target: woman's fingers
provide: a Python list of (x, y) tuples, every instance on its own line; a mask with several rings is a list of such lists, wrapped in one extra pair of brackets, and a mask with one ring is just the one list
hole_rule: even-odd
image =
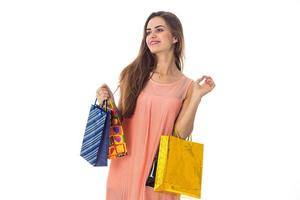
[(202, 76), (202, 77), (197, 79), (196, 82), (196, 83), (200, 84), (200, 83), (205, 77), (206, 76)]
[(211, 77), (209, 75), (206, 81), (207, 83), (210, 87), (214, 87), (215, 85), (215, 84)]
[(215, 84), (211, 77), (206, 75), (201, 76), (203, 77), (197, 79), (196, 82), (196, 83), (200, 84), (204, 79), (204, 83), (207, 83), (210, 87), (211, 85), (211, 87), (215, 85)]
[(96, 94), (97, 97), (100, 103), (101, 102), (104, 100), (105, 100), (109, 99), (111, 95), (110, 96), (110, 91), (109, 87), (105, 84), (102, 85), (97, 89)]

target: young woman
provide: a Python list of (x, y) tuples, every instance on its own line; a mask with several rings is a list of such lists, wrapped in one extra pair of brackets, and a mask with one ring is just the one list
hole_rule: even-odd
[[(106, 200), (177, 200), (181, 197), (176, 194), (164, 192), (155, 192), (152, 188), (145, 185), (155, 155), (158, 148), (161, 135), (172, 135), (175, 127), (181, 138), (185, 138), (192, 133), (195, 115), (199, 104), (203, 96), (210, 92), (215, 86), (214, 82), (210, 76), (203, 76), (195, 81), (182, 74), (184, 51), (184, 42), (183, 31), (181, 23), (177, 16), (169, 12), (159, 11), (161, 12), (153, 12), (146, 21), (144, 27), (144, 34), (139, 53), (136, 59), (123, 70), (120, 75), (120, 99), (117, 107), (122, 117), (128, 153), (126, 156), (111, 160), (107, 181), (106, 196)], [(105, 84), (98, 88), (96, 94), (99, 102), (110, 98), (114, 105), (116, 106), (113, 95), (109, 87)]]

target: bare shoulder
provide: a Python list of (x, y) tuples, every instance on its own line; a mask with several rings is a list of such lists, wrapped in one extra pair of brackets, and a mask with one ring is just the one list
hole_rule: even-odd
[(186, 99), (190, 99), (192, 95), (193, 91), (193, 87), (194, 81), (192, 81), (192, 82), (189, 86), (187, 92), (185, 100)]
[(195, 85), (196, 83), (194, 80), (183, 74), (183, 77), (184, 75), (188, 82), (188, 87), (185, 99), (189, 99), (191, 97), (193, 90), (194, 83)]

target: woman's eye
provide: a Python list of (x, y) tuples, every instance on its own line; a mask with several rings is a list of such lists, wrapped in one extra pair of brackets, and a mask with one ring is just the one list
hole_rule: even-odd
[[(165, 30), (159, 28), (155, 30), (157, 32), (161, 32)], [(146, 36), (148, 36), (151, 32), (149, 30), (147, 33), (146, 31)]]

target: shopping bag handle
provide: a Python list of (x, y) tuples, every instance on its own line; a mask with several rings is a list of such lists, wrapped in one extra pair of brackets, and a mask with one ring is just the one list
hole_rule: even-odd
[[(107, 100), (103, 100), (102, 103), (103, 104), (98, 105), (107, 111), (107, 106), (109, 102), (110, 105), (112, 109), (113, 107), (113, 105), (111, 99)], [(120, 86), (120, 83), (114, 92), (113, 95), (114, 95), (117, 90)], [(96, 103), (98, 99), (97, 96), (94, 103), (94, 106), (96, 106)], [(105, 108), (104, 107), (104, 102), (105, 104)]]
[[(101, 105), (99, 105), (99, 106), (105, 110), (106, 112), (107, 110), (107, 104), (108, 106), (107, 100), (103, 100)], [(98, 99), (99, 98), (96, 98), (94, 104), (95, 107), (97, 104), (96, 103)], [(105, 106), (105, 107), (104, 108), (104, 106)]]
[[(113, 104), (110, 97), (109, 99), (108, 97), (108, 101), (109, 105), (111, 108), (112, 110), (114, 108)], [(120, 86), (120, 84), (119, 84), (113, 93), (113, 95), (114, 95)]]
[(116, 89), (113, 93), (114, 95), (115, 93), (118, 89), (120, 86), (120, 84), (119, 84)]
[[(174, 127), (174, 132), (176, 137), (177, 136), (179, 139), (180, 137), (178, 132)], [(192, 141), (192, 133), (187, 137), (187, 141)]]

